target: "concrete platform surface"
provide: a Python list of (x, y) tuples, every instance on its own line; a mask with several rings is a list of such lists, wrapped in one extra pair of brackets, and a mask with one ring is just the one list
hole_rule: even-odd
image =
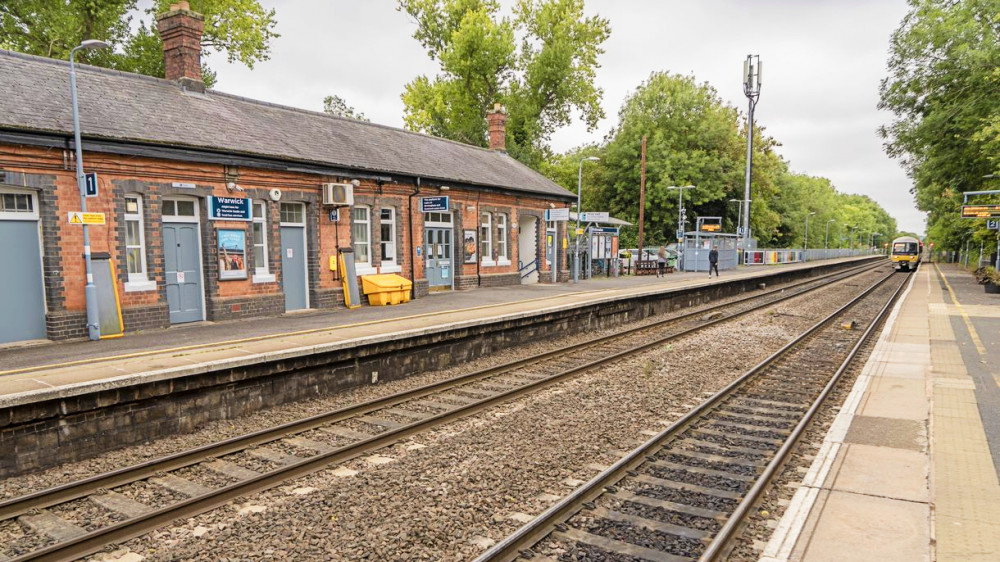
[(79, 341), (0, 348), (0, 406), (27, 401), (26, 394), (49, 398), (59, 396), (55, 391), (72, 387), (74, 392), (100, 384), (117, 384), (136, 376), (154, 374), (147, 381), (181, 376), (215, 364), (233, 366), (258, 362), (265, 355), (268, 359), (301, 355), (319, 347), (350, 346), (363, 339), (391, 339), (394, 335), (449, 326), (472, 325), (486, 321), (635, 296), (727, 282), (734, 279), (765, 278), (779, 272), (861, 259), (857, 257), (785, 265), (740, 267), (711, 280), (703, 273), (674, 273), (661, 278), (654, 276), (608, 278), (599, 277), (576, 284), (540, 284), (435, 293), (403, 305), (287, 314), (279, 317), (220, 323), (203, 322), (127, 335), (123, 338), (93, 342)]
[(1000, 404), (1000, 295), (986, 295), (970, 274), (950, 264), (925, 264), (911, 279), (911, 285), (895, 309), (872, 354), (825, 439), (815, 459), (759, 560), (767, 562), (847, 560), (860, 561), (1000, 561)]

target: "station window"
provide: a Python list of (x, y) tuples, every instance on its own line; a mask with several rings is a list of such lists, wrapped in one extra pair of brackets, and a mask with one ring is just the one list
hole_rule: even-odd
[(383, 266), (391, 266), (396, 264), (396, 234), (395, 209), (390, 207), (380, 209), (380, 255)]
[(492, 227), (492, 215), (488, 213), (481, 213), (480, 243), (480, 253), (482, 261), (489, 264), (493, 264), (493, 247), (492, 240), (493, 236)]
[(124, 216), (127, 280), (125, 284), (125, 290), (129, 292), (155, 289), (155, 284), (148, 279), (144, 232), (143, 201), (141, 196), (137, 194), (129, 194), (124, 197), (125, 212)]
[(30, 194), (2, 193), (0, 196), (0, 213), (23, 213), (30, 214), (34, 212), (33, 205), (33, 198)]
[(506, 213), (499, 213), (497, 217), (496, 239), (497, 257), (497, 262), (505, 262), (509, 265), (509, 260), (507, 239), (508, 231), (508, 221)]
[(296, 224), (301, 225), (305, 223), (304, 212), (304, 205), (296, 203), (280, 203), (280, 223)]
[(197, 216), (195, 206), (195, 202), (190, 200), (164, 200), (162, 206), (162, 216), (185, 217), (193, 217)]
[(255, 276), (265, 276), (269, 275), (269, 256), (268, 252), (266, 203), (262, 201), (254, 201), (252, 207), (252, 226), (253, 254)]
[(371, 267), (370, 238), (371, 238), (370, 209), (365, 206), (357, 206), (352, 209), (352, 229), (353, 247), (355, 254), (355, 261), (357, 265)]

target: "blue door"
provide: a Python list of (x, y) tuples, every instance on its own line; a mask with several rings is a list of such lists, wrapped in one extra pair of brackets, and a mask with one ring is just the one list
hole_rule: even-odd
[(45, 308), (40, 253), (38, 221), (4, 220), (0, 219), (0, 270), (0, 334), (0, 343), (46, 338)]
[(426, 276), (430, 290), (452, 288), (453, 277), (451, 228), (425, 228), (425, 243), (424, 247)]
[(280, 231), (282, 248), (281, 253), (281, 263), (282, 285), (285, 296), (285, 311), (290, 311), (308, 308), (306, 269), (305, 230), (304, 226), (281, 226)]
[(204, 320), (202, 284), (202, 270), (200, 261), (199, 228), (198, 223), (163, 223), (164, 262), (165, 280), (170, 323), (182, 323)]

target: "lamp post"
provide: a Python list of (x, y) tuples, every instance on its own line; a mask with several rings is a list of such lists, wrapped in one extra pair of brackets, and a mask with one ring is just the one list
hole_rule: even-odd
[[(73, 48), (70, 53), (70, 77), (71, 97), (77, 180), (82, 212), (86, 214), (86, 189), (82, 157), (81, 134), (80, 130), (75, 67), (75, 52), (80, 49), (93, 50), (107, 48), (108, 44), (99, 40), (85, 40), (79, 45)], [(96, 293), (96, 288), (93, 281), (91, 258), (91, 251), (88, 226), (85, 222), (82, 226), (86, 280), (85, 293), (87, 328), (89, 340), (95, 341), (100, 339), (100, 329)]]
[(576, 229), (576, 233), (573, 270), (573, 284), (578, 283), (579, 278), (580, 244), (580, 237), (581, 219), (582, 211), (581, 207), (582, 179), (582, 165), (584, 161), (600, 161), (598, 157), (591, 156), (581, 158), (579, 162), (578, 171), (578, 193), (576, 215), (577, 213)]
[[(803, 245), (804, 252), (808, 250), (808, 237), (809, 217), (816, 214), (816, 212), (811, 212), (806, 215), (805, 220), (804, 247)], [(805, 255), (803, 255), (803, 261), (805, 261)]]
[[(678, 226), (677, 228), (678, 232), (683, 233), (686, 220), (686, 213), (683, 207), (682, 197), (685, 189), (692, 189), (696, 187), (693, 185), (688, 185), (686, 186), (668, 186), (666, 190), (673, 190), (675, 189), (679, 191), (678, 200)], [(683, 254), (684, 256), (683, 248), (680, 244), (681, 240), (678, 240), (679, 244), (679, 251), (678, 253), (681, 261), (678, 263), (678, 267), (681, 267), (683, 263)]]
[(758, 55), (748, 55), (744, 62), (743, 79), (744, 93), (748, 100), (747, 157), (745, 176), (745, 190), (743, 204), (744, 209), (742, 221), (743, 231), (743, 248), (747, 249), (750, 232), (749, 225), (751, 192), (750, 194), (751, 183), (754, 118), (755, 107), (759, 98), (762, 72), (762, 64)]
[(829, 231), (830, 223), (835, 222), (835, 219), (829, 219), (826, 224), (825, 247), (825, 258), (829, 260)]
[(881, 236), (881, 233), (874, 232), (870, 234), (869, 241), (869, 253), (872, 253), (871, 252), (874, 247), (875, 241), (878, 236)]

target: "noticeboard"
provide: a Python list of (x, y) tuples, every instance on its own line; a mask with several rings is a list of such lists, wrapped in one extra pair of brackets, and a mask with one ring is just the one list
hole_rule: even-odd
[(1000, 204), (983, 204), (979, 205), (963, 205), (961, 208), (961, 218), (975, 219), (986, 218), (1000, 218)]

